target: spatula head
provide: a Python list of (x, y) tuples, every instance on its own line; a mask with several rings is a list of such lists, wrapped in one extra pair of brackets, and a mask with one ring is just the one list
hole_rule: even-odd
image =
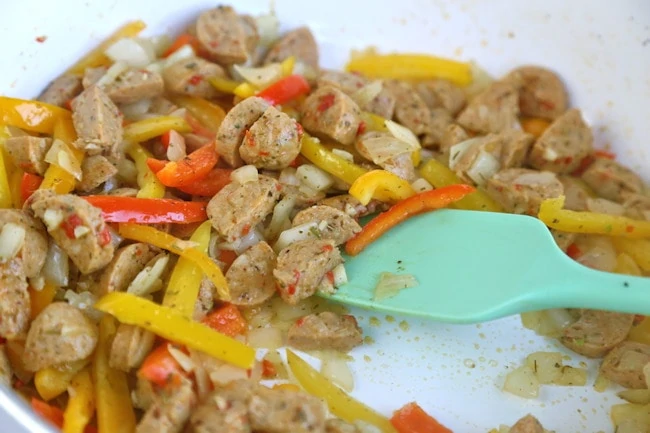
[[(536, 218), (507, 214), (451, 210), (444, 209), (416, 216), (394, 228), (372, 244), (357, 256), (346, 256), (348, 283), (339, 288), (335, 294), (326, 297), (347, 304), (383, 311), (425, 317), (447, 322), (470, 323), (485, 321), (531, 309), (526, 303), (536, 297), (533, 281), (547, 268), (549, 273), (564, 260), (563, 253), (556, 245), (548, 229)], [(414, 275), (419, 286), (402, 290), (398, 295), (378, 302), (374, 300), (374, 292), (379, 276), (383, 272)]]

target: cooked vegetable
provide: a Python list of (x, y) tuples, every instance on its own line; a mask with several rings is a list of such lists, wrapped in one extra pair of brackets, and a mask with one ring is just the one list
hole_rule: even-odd
[(63, 426), (63, 411), (57, 407), (48, 404), (42, 401), (37, 399), (36, 397), (32, 397), (31, 402), (31, 406), (33, 411), (37, 414), (43, 419), (47, 421), (54, 426), (60, 428)]
[(30, 294), (31, 316), (32, 319), (36, 318), (40, 312), (52, 302), (56, 293), (57, 287), (53, 284), (46, 281), (42, 289), (40, 290), (30, 289)]
[(387, 273), (389, 272), (382, 272), (380, 274), (378, 282), (374, 292), (374, 299), (378, 301), (395, 296), (402, 290), (417, 286), (418, 282), (415, 276), (407, 274), (402, 275)]
[(172, 129), (178, 132), (190, 132), (192, 129), (188, 123), (182, 118), (174, 116), (160, 116), (135, 122), (128, 125), (124, 128), (124, 140), (134, 144), (143, 142), (159, 136)]
[(14, 126), (27, 131), (46, 134), (52, 134), (56, 123), (60, 119), (70, 119), (71, 115), (69, 111), (56, 106), (37, 101), (19, 99), (0, 96), (0, 124)]
[(367, 170), (330, 151), (318, 141), (305, 133), (302, 139), (301, 154), (315, 165), (325, 171), (349, 184), (351, 184), (359, 177), (368, 171)]
[[(212, 144), (207, 144), (187, 156), (181, 160), (167, 162), (162, 169), (156, 171), (156, 176), (163, 185), (170, 187), (185, 187), (193, 184), (193, 183), (202, 179), (211, 171), (218, 161), (218, 156)], [(151, 168), (150, 162), (148, 162), (149, 167)]]
[(390, 421), (399, 433), (452, 433), (452, 431), (441, 424), (434, 418), (428, 414), (415, 402), (411, 402), (394, 412)]
[(44, 180), (43, 178), (37, 175), (24, 172), (22, 178), (20, 189), (20, 197), (23, 203), (40, 187)]
[(221, 107), (205, 99), (189, 96), (174, 96), (170, 98), (173, 103), (187, 110), (191, 115), (194, 118), (215, 135), (218, 129), (226, 114)]
[(165, 194), (165, 187), (147, 165), (147, 161), (152, 157), (151, 153), (146, 150), (139, 144), (130, 144), (126, 150), (127, 154), (134, 160), (137, 170), (137, 181), (140, 188), (137, 194), (137, 197), (142, 198), (162, 198)]
[(222, 334), (232, 337), (244, 334), (247, 329), (247, 324), (237, 307), (231, 304), (225, 304), (209, 313), (201, 322)]
[(41, 397), (46, 401), (48, 401), (66, 392), (72, 380), (85, 366), (85, 362), (78, 362), (67, 366), (63, 369), (58, 369), (53, 367), (49, 367), (38, 371), (34, 377), (34, 382), (36, 389)]
[(84, 196), (84, 199), (94, 206), (102, 210), (103, 217), (106, 222), (151, 224), (162, 223), (192, 223), (205, 221), (207, 217), (205, 210), (206, 204), (202, 202), (190, 202), (178, 200), (166, 199), (107, 196)]
[(182, 378), (186, 376), (183, 370), (176, 360), (169, 351), (170, 343), (163, 343), (152, 351), (147, 356), (137, 373), (139, 377), (147, 380), (161, 387), (168, 385), (180, 385)]
[(206, 176), (186, 186), (178, 187), (178, 189), (186, 193), (200, 196), (211, 197), (218, 193), (225, 186), (230, 183), (233, 170), (225, 168), (213, 168)]
[(373, 170), (362, 175), (354, 181), (349, 190), (350, 195), (356, 198), (362, 205), (367, 205), (373, 197), (383, 201), (395, 202), (401, 200), (407, 199), (415, 194), (415, 192), (409, 183), (394, 174), (384, 170)]
[(266, 100), (273, 105), (279, 105), (284, 104), (308, 93), (310, 89), (309, 84), (303, 76), (299, 75), (291, 75), (281, 79), (259, 92), (257, 96)]
[(69, 394), (70, 394), (69, 400), (63, 415), (63, 426), (62, 433), (82, 433), (93, 417), (95, 410), (95, 401), (93, 386), (89, 369), (84, 369), (75, 375), (71, 382)]
[(0, 208), (12, 208), (12, 192), (9, 184), (10, 172), (10, 163), (5, 156), (6, 152), (4, 148), (4, 142), (9, 135), (4, 126), (0, 125)]
[[(67, 149), (66, 154), (63, 158), (69, 160), (67, 165), (80, 167), (84, 157), (84, 153), (75, 148), (71, 147), (77, 137), (75, 129), (70, 116), (63, 116), (55, 121), (53, 132), (54, 139), (64, 143)], [(74, 189), (76, 182), (75, 176), (67, 169), (57, 164), (52, 164), (47, 170), (43, 181), (39, 187), (43, 189), (52, 189), (59, 194), (64, 194), (68, 193)]]

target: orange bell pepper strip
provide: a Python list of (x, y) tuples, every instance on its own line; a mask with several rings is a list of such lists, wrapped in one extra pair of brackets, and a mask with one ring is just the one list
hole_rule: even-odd
[(53, 133), (55, 122), (60, 118), (66, 117), (71, 119), (71, 113), (63, 108), (42, 102), (6, 97), (0, 97), (0, 124), (14, 126), (27, 131), (51, 135)]
[(183, 378), (187, 376), (185, 372), (168, 350), (169, 343), (165, 342), (149, 353), (143, 362), (137, 373), (138, 377), (145, 379), (156, 385), (163, 387), (169, 385), (179, 385)]
[(31, 308), (30, 317), (32, 320), (37, 317), (40, 312), (52, 302), (56, 293), (56, 286), (50, 283), (46, 282), (41, 290), (36, 290), (30, 287), (29, 289), (30, 301)]
[(198, 54), (201, 48), (200, 43), (196, 37), (188, 33), (183, 33), (179, 35), (165, 51), (162, 56), (162, 57), (166, 58), (181, 48), (186, 45), (190, 45), (194, 50)]
[(346, 243), (345, 249), (348, 254), (353, 256), (358, 254), (370, 244), (392, 228), (402, 222), (411, 217), (419, 214), (425, 212), (446, 207), (473, 192), (475, 188), (468, 185), (459, 184), (423, 192), (410, 197), (395, 204), (387, 211), (380, 214), (363, 227), (361, 231)]
[(177, 187), (179, 190), (192, 195), (207, 197), (211, 197), (218, 193), (220, 190), (231, 182), (231, 174), (234, 169), (218, 168), (214, 168), (204, 177), (189, 185), (181, 187)]
[(59, 429), (63, 427), (63, 411), (59, 408), (44, 402), (35, 397), (32, 397), (31, 402), (31, 407), (33, 411), (43, 419), (47, 421), (51, 424)]
[(217, 308), (209, 313), (201, 322), (205, 324), (211, 328), (227, 336), (234, 337), (245, 333), (247, 329), (247, 324), (239, 309), (234, 305), (227, 303), (222, 306)]
[(279, 105), (284, 104), (298, 97), (309, 93), (310, 87), (308, 82), (303, 76), (294, 74), (281, 79), (271, 85), (265, 89), (259, 92), (257, 96), (266, 100), (273, 105)]
[(399, 433), (453, 433), (452, 431), (441, 424), (435, 419), (428, 414), (415, 402), (411, 402), (394, 412), (390, 421)]
[(127, 222), (147, 224), (168, 223), (180, 223), (185, 224), (205, 221), (207, 217), (206, 212), (206, 203), (167, 199), (152, 199), (132, 197), (104, 196), (86, 196), (82, 197), (92, 205), (102, 210), (103, 216), (106, 222), (121, 223)]
[(25, 172), (23, 174), (20, 186), (20, 195), (22, 203), (23, 203), (39, 188), (43, 181), (42, 177), (34, 174)]
[(164, 185), (170, 187), (184, 187), (202, 179), (211, 171), (218, 161), (218, 156), (213, 143), (208, 144), (193, 152), (183, 159), (178, 161), (173, 161), (167, 162), (163, 168), (155, 173), (160, 182)]
[(549, 120), (538, 118), (522, 118), (520, 121), (521, 126), (524, 131), (532, 135), (536, 138), (539, 138), (550, 124)]

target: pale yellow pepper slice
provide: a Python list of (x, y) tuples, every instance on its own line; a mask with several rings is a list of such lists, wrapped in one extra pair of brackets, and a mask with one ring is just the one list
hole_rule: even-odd
[(415, 191), (409, 183), (405, 180), (392, 173), (385, 170), (373, 170), (362, 175), (356, 179), (349, 189), (349, 194), (357, 199), (361, 204), (366, 205), (370, 202), (373, 197), (381, 201), (393, 203), (410, 197), (415, 194)]
[(69, 391), (69, 397), (67, 405), (63, 415), (64, 420), (63, 424), (62, 433), (84, 433), (84, 430), (91, 420), (95, 411), (95, 399), (93, 383), (89, 369), (87, 367), (75, 375), (70, 384)]

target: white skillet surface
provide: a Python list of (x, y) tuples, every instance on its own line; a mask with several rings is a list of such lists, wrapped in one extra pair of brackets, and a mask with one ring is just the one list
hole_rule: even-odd
[[(650, 3), (643, 0), (620, 0), (615, 6), (607, 0), (566, 2), (559, 0), (516, 2), (512, 1), (377, 0), (371, 1), (330, 0), (319, 2), (276, 0), (275, 9), (284, 29), (307, 24), (314, 32), (321, 48), (321, 63), (328, 67), (342, 67), (352, 48), (378, 47), (381, 51), (424, 52), (464, 60), (474, 59), (496, 77), (521, 64), (540, 64), (558, 71), (570, 90), (573, 105), (581, 108), (596, 132), (596, 146), (615, 150), (620, 161), (631, 166), (650, 182), (650, 145), (648, 138), (650, 85)], [(371, 342), (354, 351), (355, 396), (386, 415), (413, 399), (455, 432), (484, 432), (501, 424), (511, 424), (528, 412), (538, 416), (546, 428), (563, 433), (613, 431), (609, 416), (610, 405), (621, 402), (612, 390), (599, 394), (592, 389), (597, 364), (569, 352), (556, 342), (538, 337), (522, 328), (518, 316), (476, 326), (455, 326), (397, 317), (393, 320), (372, 312), (354, 311)], [(0, 95), (35, 97), (46, 84), (125, 21), (141, 18), (149, 25), (145, 35), (176, 31), (196, 17), (198, 11), (215, 5), (214, 1), (192, 0), (180, 1), (128, 0), (82, 1), (3, 0), (2, 4), (3, 63), (0, 73)], [(542, 387), (539, 399), (527, 400), (500, 392), (505, 374), (521, 364), (526, 355), (537, 350), (561, 351), (572, 356), (569, 364), (590, 366), (588, 387)], [(26, 420), (25, 408), (0, 389), (0, 432), (43, 431), (36, 420)], [(268, 1), (238, 0), (235, 6), (240, 12), (263, 13), (270, 9)], [(47, 38), (42, 44), (35, 41), (40, 35)], [(458, 272), (467, 272), (460, 263)], [(19, 428), (19, 420), (28, 427)]]

